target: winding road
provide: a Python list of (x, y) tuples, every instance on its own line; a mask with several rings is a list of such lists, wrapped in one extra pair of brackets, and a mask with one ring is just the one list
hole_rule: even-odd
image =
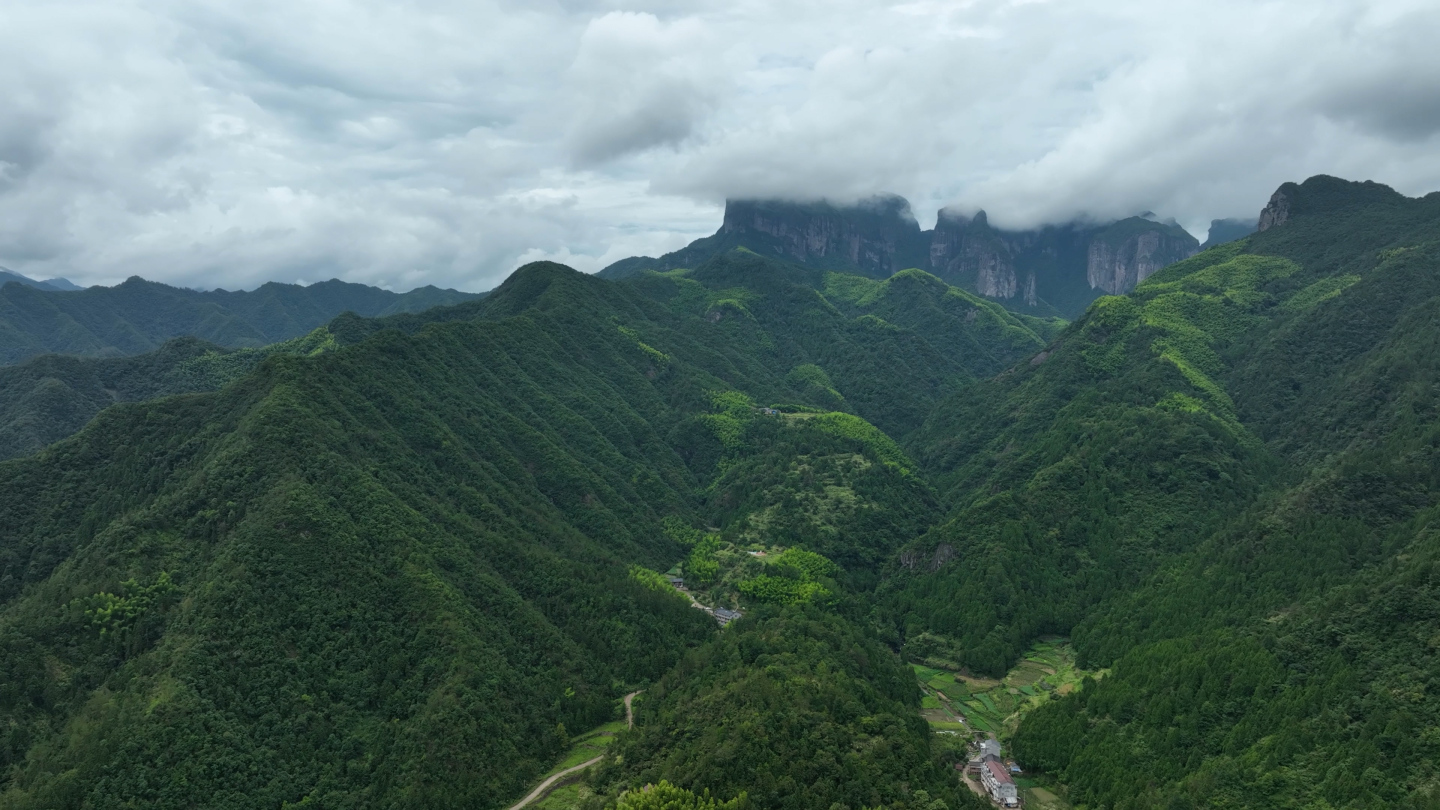
[[(601, 755), (587, 761), (558, 772), (545, 780), (523, 799), (508, 810), (520, 810), (533, 802), (537, 801), (545, 796), (565, 778), (594, 765), (600, 762), (605, 757)], [(637, 691), (626, 695), (624, 701), (626, 712), (627, 728), (633, 728), (633, 715), (632, 700), (641, 692)]]

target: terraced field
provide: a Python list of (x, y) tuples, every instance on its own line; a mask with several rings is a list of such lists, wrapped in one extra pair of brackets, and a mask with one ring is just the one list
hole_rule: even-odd
[(1002, 738), (1011, 736), (1025, 713), (1049, 699), (1051, 694), (1066, 694), (1078, 688), (1086, 676), (1099, 677), (1104, 674), (1076, 669), (1073, 649), (1065, 638), (1050, 638), (1038, 642), (1002, 680), (972, 678), (964, 675), (918, 664), (911, 664), (925, 694), (922, 700), (922, 714), (935, 730), (979, 732)]

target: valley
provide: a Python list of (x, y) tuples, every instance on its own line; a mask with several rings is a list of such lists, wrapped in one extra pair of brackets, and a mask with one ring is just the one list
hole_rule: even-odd
[[(784, 211), (738, 207), (727, 238), (773, 225), (771, 256), (738, 241), (596, 278), (548, 261), (524, 265), (488, 296), (426, 308), (328, 314), (300, 334), (258, 345), (147, 333), (132, 345), (76, 339), (78, 358), (15, 353), (0, 382), (0, 808), (243, 807), (627, 808), (631, 807), (933, 810), (990, 807), (960, 776), (978, 739), (999, 740), (1027, 808), (1374, 807), (1426, 810), (1440, 800), (1440, 511), (1440, 200), (1322, 176), (1278, 189), (1253, 232), (1148, 270), (1070, 311), (1003, 305), (961, 278), (898, 266), (866, 273), (790, 253)], [(887, 209), (845, 227), (887, 229), (898, 214)], [(6, 295), (86, 295), (29, 287)]]

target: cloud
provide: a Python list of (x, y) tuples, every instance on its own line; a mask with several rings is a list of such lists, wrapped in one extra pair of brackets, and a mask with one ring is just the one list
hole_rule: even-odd
[(1322, 172), (1389, 183), (1410, 195), (1440, 189), (1440, 9), (1428, 0), (1293, 0), (1150, 3), (1128, 0), (1087, 3), (918, 0), (896, 3), (855, 0), (636, 0), (434, 0), (402, 5), (369, 0), (158, 3), (11, 3), (0, 12), (0, 264), (29, 275), (109, 284), (134, 274), (187, 286), (252, 287), (264, 281), (338, 277), (400, 289), (426, 283), (476, 290), (491, 287), (526, 258), (560, 258), (588, 271), (629, 254), (663, 252), (716, 229), (726, 196), (857, 199), (888, 191), (907, 195), (923, 223), (945, 204), (985, 208), (996, 223), (1016, 226), (1152, 210), (1201, 231), (1212, 217), (1253, 216), (1279, 183)]
[(687, 139), (715, 101), (713, 86), (720, 82), (711, 65), (703, 27), (693, 19), (666, 24), (650, 13), (612, 12), (590, 22), (581, 38), (579, 49), (569, 73), (576, 114), (570, 125), (569, 146), (576, 165), (591, 166), (659, 146), (677, 146)]

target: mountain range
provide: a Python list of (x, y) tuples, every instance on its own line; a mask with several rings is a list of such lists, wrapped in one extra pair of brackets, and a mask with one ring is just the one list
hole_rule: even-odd
[[(621, 279), (642, 269), (663, 270), (697, 266), (714, 255), (738, 247), (818, 268), (882, 278), (909, 267), (923, 269), (951, 284), (1029, 314), (1075, 316), (1099, 295), (1126, 293), (1158, 269), (1195, 254), (1200, 244), (1174, 222), (1161, 222), (1152, 213), (1103, 224), (1072, 223), (1027, 230), (1008, 230), (991, 227), (984, 210), (969, 216), (947, 209), (940, 211), (934, 229), (922, 231), (904, 198), (887, 194), (852, 205), (742, 200), (727, 201), (723, 222), (717, 233), (660, 258), (637, 257), (621, 260), (599, 271), (602, 278)], [(1206, 247), (1240, 238), (1256, 228), (1237, 220), (1218, 220), (1213, 223)]]
[(39, 289), (55, 291), (76, 291), (85, 289), (63, 278), (57, 278), (40, 281), (28, 278), (0, 266), (0, 287), (7, 283), (14, 282)]
[[(1409, 199), (1384, 186), (1321, 176), (1277, 188), (1250, 233), (1141, 275), (1127, 293), (1099, 297), (1070, 322), (1017, 311), (880, 251), (777, 258), (787, 242), (731, 244), (673, 268), (633, 266), (617, 281), (542, 262), (522, 267), (486, 298), (380, 317), (341, 313), (292, 345), (228, 351), (187, 338), (133, 358), (38, 358), (5, 371), (0, 419), (31, 424), (69, 401), (86, 408), (0, 465), (0, 807), (508, 807), (562, 765), (596, 762), (546, 802), (562, 808), (985, 808), (957, 776), (971, 734), (997, 735), (1027, 773), (1026, 794), (1093, 808), (1436, 808), (1440, 795), (1440, 373), (1440, 193)], [(1018, 665), (1033, 644), (1068, 636), (1084, 678), (1046, 690), (1051, 673)], [(1120, 246), (1169, 226), (1143, 218), (1106, 227)], [(722, 629), (690, 600), (726, 601), (743, 614)], [(877, 246), (896, 214), (875, 210), (865, 245)], [(989, 225), (956, 222), (965, 242)], [(845, 255), (876, 262), (861, 274)]]
[(26, 283), (6, 283), (0, 287), (0, 364), (13, 364), (41, 354), (54, 353), (94, 357), (128, 356), (154, 350), (173, 337), (191, 336), (228, 348), (257, 347), (303, 336), (346, 310), (368, 316), (412, 311), (474, 299), (477, 295), (427, 286), (401, 294), (373, 287), (334, 280), (303, 286), (270, 282), (252, 291), (201, 291), (178, 288), (134, 277), (116, 286), (63, 291)]

